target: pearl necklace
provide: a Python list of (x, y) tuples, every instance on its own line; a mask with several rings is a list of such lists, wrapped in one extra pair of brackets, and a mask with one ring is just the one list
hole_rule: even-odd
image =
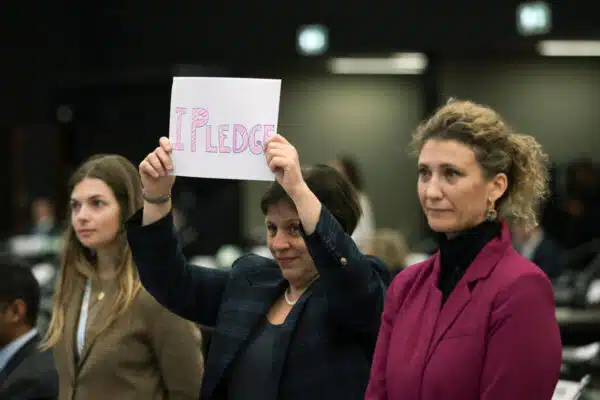
[(288, 298), (288, 294), (289, 288), (285, 290), (284, 294), (284, 298), (286, 303), (291, 306), (295, 305), (298, 299), (292, 301)]
[[(293, 306), (297, 303), (298, 299), (294, 300), (295, 301), (290, 300), (288, 296), (288, 293), (290, 290), (289, 286), (284, 292), (284, 299), (287, 304), (291, 306)], [(311, 280), (308, 285), (307, 287), (309, 287), (315, 280), (319, 278), (320, 274), (316, 274)]]

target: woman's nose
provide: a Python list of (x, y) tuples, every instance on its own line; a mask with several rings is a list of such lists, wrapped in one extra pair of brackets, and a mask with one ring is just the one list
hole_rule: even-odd
[(84, 205), (83, 205), (78, 208), (78, 209), (75, 216), (78, 221), (85, 221), (89, 220), (89, 208)]
[(273, 248), (278, 249), (284, 249), (289, 247), (290, 246), (289, 242), (289, 238), (287, 236), (284, 232), (277, 232), (274, 238), (273, 239)]
[(439, 182), (436, 178), (432, 178), (427, 184), (427, 185), (425, 189), (425, 194), (427, 198), (434, 199), (438, 199), (442, 197), (442, 191)]

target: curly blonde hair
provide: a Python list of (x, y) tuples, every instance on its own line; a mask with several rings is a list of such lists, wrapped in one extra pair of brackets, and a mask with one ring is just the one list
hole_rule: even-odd
[(512, 223), (519, 223), (529, 227), (537, 225), (537, 211), (539, 203), (548, 195), (548, 156), (534, 137), (516, 133), (497, 112), (488, 107), (473, 102), (450, 99), (447, 104), (439, 108), (433, 116), (419, 125), (412, 138), (412, 147), (418, 154), (426, 142), (431, 139), (455, 140), (471, 147), (486, 179), (490, 179), (500, 172), (506, 174), (508, 182), (507, 190), (495, 205), (500, 216)]

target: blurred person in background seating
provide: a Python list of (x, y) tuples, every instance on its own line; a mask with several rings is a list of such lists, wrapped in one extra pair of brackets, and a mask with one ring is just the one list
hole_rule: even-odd
[(277, 134), (265, 146), (266, 162), (277, 178), (262, 197), (261, 208), (264, 215), (267, 244), (275, 259), (249, 254), (237, 259), (229, 269), (209, 269), (189, 264), (183, 255), (173, 228), (171, 192), (174, 181), (171, 144), (166, 136), (160, 139), (159, 145), (139, 166), (144, 188), (144, 207), (127, 223), (129, 243), (144, 285), (159, 302), (178, 315), (206, 326), (215, 327), (208, 355), (201, 399), (254, 400), (296, 400), (364, 399), (375, 342), (381, 319), (386, 286), (389, 280), (387, 269), (379, 259), (362, 254), (350, 236), (356, 226), (360, 213), (356, 190), (337, 170), (323, 165), (301, 169), (296, 148)]
[(418, 400), (506, 400), (510, 399), (547, 400), (552, 398), (561, 370), (562, 346), (559, 328), (556, 318), (553, 288), (545, 273), (513, 248), (508, 223), (536, 224), (536, 206), (547, 193), (546, 155), (533, 137), (517, 134), (490, 108), (467, 101), (451, 101), (419, 126), (413, 137), (413, 144), (418, 154), (418, 196), (430, 227), (438, 235), (439, 251), (427, 260), (404, 270), (389, 286), (366, 399), (371, 400), (405, 399)]
[(60, 399), (88, 400), (123, 399), (139, 400), (198, 399), (203, 371), (201, 337), (198, 327), (168, 311), (143, 289), (127, 242), (123, 224), (142, 204), (142, 186), (136, 169), (126, 158), (116, 155), (99, 155), (90, 158), (74, 172), (69, 186), (70, 198), (70, 223), (66, 231), (65, 246), (54, 297), (52, 317), (42, 348), (53, 349), (60, 382)]
[(388, 268), (392, 279), (401, 271), (407, 267), (407, 258), (409, 254), (409, 248), (403, 235), (398, 231), (391, 229), (378, 229), (366, 242), (365, 253), (372, 255), (382, 260)]
[(61, 233), (60, 226), (56, 219), (54, 204), (49, 199), (41, 197), (34, 200), (31, 205), (31, 211), (32, 225), (30, 233), (40, 235), (55, 236)]
[(354, 157), (347, 155), (338, 155), (334, 161), (330, 165), (335, 168), (347, 178), (357, 191), (361, 210), (361, 214), (357, 226), (352, 235), (352, 237), (360, 248), (364, 250), (366, 243), (374, 233), (376, 227), (375, 222), (375, 218), (370, 199), (366, 193), (363, 175), (358, 162)]
[(563, 251), (560, 247), (539, 225), (531, 226), (518, 222), (511, 225), (511, 232), (514, 246), (518, 252), (541, 268), (548, 276), (552, 280), (557, 279), (564, 272)]
[(53, 400), (58, 398), (58, 378), (51, 352), (38, 350), (40, 339), (36, 326), (40, 301), (40, 288), (29, 266), (23, 262), (3, 255), (0, 259), (0, 400)]

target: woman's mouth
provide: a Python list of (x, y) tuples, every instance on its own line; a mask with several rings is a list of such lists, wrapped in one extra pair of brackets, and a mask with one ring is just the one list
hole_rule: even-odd
[(285, 265), (289, 265), (290, 264), (298, 258), (296, 257), (278, 257), (276, 258), (279, 264), (283, 266)]

